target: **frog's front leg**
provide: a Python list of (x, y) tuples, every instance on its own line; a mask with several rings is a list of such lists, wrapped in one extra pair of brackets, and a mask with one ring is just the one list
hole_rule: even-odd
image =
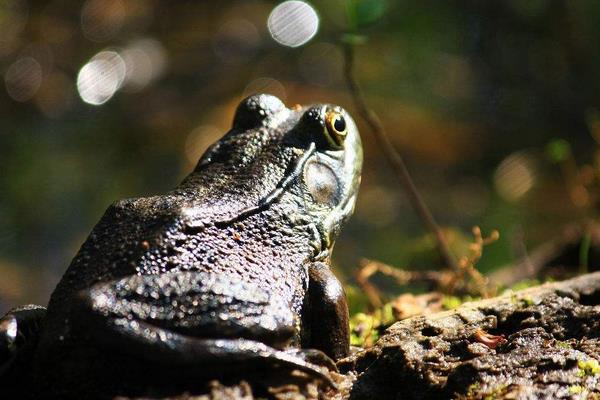
[(330, 270), (329, 266), (323, 263), (317, 262), (310, 265), (308, 269), (309, 275), (309, 285), (307, 295), (307, 319), (309, 327), (308, 340), (303, 346), (320, 350), (336, 361), (349, 355), (349, 321), (347, 301), (342, 285)]
[(5, 316), (0, 319), (0, 376), (1, 381), (10, 376), (18, 376), (22, 375), (21, 369), (27, 367), (36, 347), (41, 329), (43, 321), (46, 315), (46, 308), (35, 305), (26, 305), (14, 309), (8, 312)]

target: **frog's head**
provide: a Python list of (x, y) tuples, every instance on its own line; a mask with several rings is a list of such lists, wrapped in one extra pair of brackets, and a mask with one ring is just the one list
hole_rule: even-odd
[[(362, 147), (357, 127), (348, 113), (340, 107), (327, 104), (316, 104), (304, 107), (298, 106), (289, 109), (275, 96), (262, 94), (249, 97), (242, 101), (235, 114), (231, 131), (208, 150), (199, 162), (194, 175), (209, 177), (220, 177), (203, 183), (225, 185), (236, 188), (243, 188), (243, 194), (239, 192), (234, 193), (239, 201), (229, 201), (230, 207), (216, 221), (224, 224), (267, 209), (278, 201), (295, 207), (295, 212), (290, 213), (292, 224), (295, 217), (301, 224), (314, 223), (320, 234), (320, 243), (314, 245), (322, 259), (328, 255), (343, 222), (350, 216), (353, 211), (358, 189), (362, 164)], [(228, 192), (223, 188), (215, 192)], [(206, 202), (202, 205), (206, 210)]]
[(317, 259), (328, 257), (342, 225), (353, 212), (361, 177), (362, 161), (362, 146), (358, 130), (351, 116), (341, 107), (328, 104), (315, 104), (298, 110), (299, 118), (294, 128), (287, 135), (283, 142), (295, 146), (315, 149), (313, 153), (305, 152), (307, 157), (298, 178), (298, 189), (303, 193), (305, 212), (316, 223), (320, 236), (321, 243), (315, 246), (318, 251)]

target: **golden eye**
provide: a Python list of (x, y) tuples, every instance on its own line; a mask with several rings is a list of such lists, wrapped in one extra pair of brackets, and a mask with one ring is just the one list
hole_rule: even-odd
[(345, 119), (342, 113), (335, 111), (328, 111), (325, 116), (326, 134), (328, 141), (334, 148), (339, 149), (343, 148), (344, 141), (347, 135), (347, 124)]

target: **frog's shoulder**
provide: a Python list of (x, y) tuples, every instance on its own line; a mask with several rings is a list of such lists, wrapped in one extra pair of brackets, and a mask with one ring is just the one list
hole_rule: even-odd
[(116, 201), (108, 207), (81, 247), (54, 293), (71, 293), (77, 290), (86, 288), (99, 279), (109, 279), (119, 276), (135, 273), (135, 265), (130, 265), (132, 260), (137, 258), (147, 250), (144, 242), (153, 238), (160, 237), (166, 232), (172, 230), (179, 214), (179, 202), (166, 196), (155, 196), (151, 197), (133, 198)]
[(180, 186), (168, 193), (149, 197), (130, 198), (116, 201), (109, 206), (93, 231), (96, 235), (109, 231), (112, 236), (128, 235), (134, 232), (138, 235), (143, 231), (151, 236), (156, 237), (168, 232), (186, 227), (191, 229), (202, 228), (212, 222), (234, 217), (239, 214), (239, 210), (252, 205), (252, 200), (245, 201), (235, 197), (225, 189), (221, 191), (208, 188), (188, 188)]
[(146, 217), (167, 216), (171, 216), (179, 214), (181, 209), (185, 207), (184, 201), (180, 196), (169, 194), (158, 195), (147, 197), (130, 198), (118, 200), (110, 205), (105, 212), (103, 219), (106, 218)]
[[(175, 222), (181, 214), (182, 201), (167, 195), (159, 196), (132, 198), (119, 200), (111, 204), (106, 210), (84, 243), (78, 255), (90, 253), (94, 254), (99, 248), (106, 254), (114, 252), (119, 253), (124, 248), (145, 238), (159, 235)], [(74, 262), (79, 261), (77, 256)]]

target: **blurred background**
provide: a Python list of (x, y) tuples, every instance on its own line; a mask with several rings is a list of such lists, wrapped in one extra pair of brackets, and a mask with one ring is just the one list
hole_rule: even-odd
[[(342, 72), (344, 60), (339, 44), (342, 37), (356, 42), (356, 74), (371, 108), (376, 111), (404, 157), (427, 203), (447, 233), (452, 247), (459, 256), (471, 238), (471, 226), (480, 225), (485, 233), (497, 228), (501, 240), (487, 247), (478, 267), (487, 272), (520, 258), (530, 249), (558, 235), (564, 224), (594, 218), (597, 208), (600, 126), (600, 2), (592, 0), (443, 0), (322, 0), (310, 2), (118, 0), (55, 1), (5, 0), (0, 2), (0, 308), (0, 313), (21, 303), (46, 304), (52, 290), (107, 205), (118, 199), (161, 193), (174, 187), (191, 169), (205, 149), (228, 130), (236, 106), (243, 97), (256, 92), (274, 93), (290, 106), (297, 103), (332, 102), (354, 111)], [(366, 157), (362, 187), (356, 213), (337, 244), (334, 261), (340, 275), (349, 283), (362, 256), (405, 268), (437, 268), (441, 265), (432, 243), (367, 128), (354, 112), (363, 137)]]

